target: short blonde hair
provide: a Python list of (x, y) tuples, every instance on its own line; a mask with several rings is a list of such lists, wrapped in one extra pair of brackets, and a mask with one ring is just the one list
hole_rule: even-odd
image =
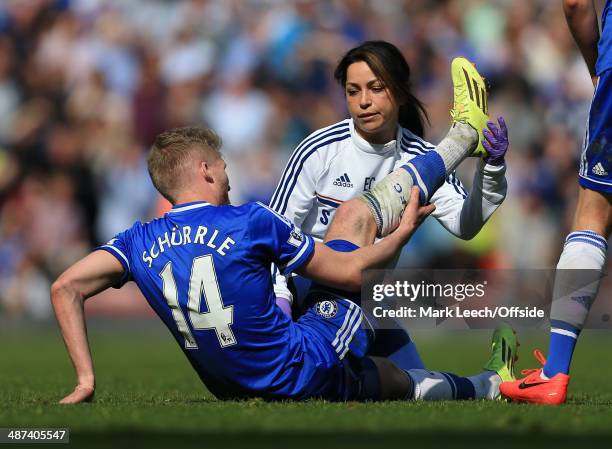
[(171, 129), (159, 134), (151, 148), (148, 157), (148, 171), (155, 188), (174, 205), (176, 191), (180, 189), (185, 178), (184, 171), (193, 160), (194, 155), (206, 160), (220, 156), (221, 139), (212, 129), (196, 126)]

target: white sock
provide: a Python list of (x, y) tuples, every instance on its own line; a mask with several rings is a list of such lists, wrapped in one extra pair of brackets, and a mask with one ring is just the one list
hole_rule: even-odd
[(420, 204), (426, 204), (431, 197), (444, 181), (467, 156), (472, 153), (478, 143), (478, 134), (471, 126), (457, 121), (447, 135), (433, 151), (416, 157), (403, 166), (393, 171), (376, 184), (373, 189), (359, 198), (366, 203), (376, 221), (378, 237), (384, 237), (394, 230), (399, 224), (413, 186), (418, 186), (420, 190)]
[(460, 122), (456, 122), (452, 126), (447, 135), (438, 145), (435, 150), (441, 157), (444, 162), (447, 176), (451, 174), (463, 160), (471, 154), (478, 144), (478, 134), (471, 125)]
[(601, 278), (601, 273), (606, 261), (607, 242), (603, 237), (592, 231), (576, 231), (568, 235), (565, 245), (557, 266), (553, 294), (553, 300), (551, 308), (551, 321), (561, 321), (567, 323), (581, 330), (585, 322), (590, 308), (597, 294)]
[(494, 400), (500, 395), (499, 388), (502, 381), (500, 376), (495, 371), (484, 371), (476, 375), (468, 377), (474, 386), (475, 392), (475, 399), (483, 399)]
[(418, 400), (434, 401), (435, 400), (450, 400), (455, 399), (453, 393), (453, 389), (448, 379), (442, 373), (430, 371), (423, 369), (412, 369), (406, 371), (412, 379), (414, 387), (414, 395), (413, 399)]
[(455, 400), (480, 399), (499, 394), (499, 383), (495, 379), (491, 378), (491, 373), (499, 379), (498, 375), (489, 371), (480, 375), (469, 378), (458, 376), (452, 373), (431, 371), (424, 369), (411, 369), (406, 371), (412, 380), (414, 387), (414, 394), (413, 399), (429, 401), (436, 400)]

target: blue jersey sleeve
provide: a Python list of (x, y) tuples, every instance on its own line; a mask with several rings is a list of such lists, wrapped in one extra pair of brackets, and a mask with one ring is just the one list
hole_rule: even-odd
[(97, 250), (103, 250), (108, 252), (117, 258), (124, 268), (124, 274), (118, 283), (112, 287), (119, 288), (121, 287), (132, 278), (131, 274), (129, 258), (128, 257), (129, 252), (128, 249), (128, 234), (129, 230), (128, 230), (118, 234), (105, 244), (94, 249)]
[(304, 264), (314, 251), (315, 243), (311, 236), (304, 234), (292, 223), (286, 218), (261, 203), (253, 203), (249, 216), (248, 230), (251, 243), (256, 255), (267, 261), (275, 263), (283, 275), (290, 273)]

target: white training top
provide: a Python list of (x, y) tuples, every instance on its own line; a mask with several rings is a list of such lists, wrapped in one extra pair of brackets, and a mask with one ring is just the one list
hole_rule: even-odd
[[(303, 140), (291, 156), (270, 203), (271, 208), (285, 216), (304, 232), (313, 236), (316, 241), (322, 241), (337, 209), (344, 201), (354, 198), (369, 190), (386, 175), (416, 156), (436, 148), (407, 129), (399, 127), (396, 139), (385, 144), (370, 144), (355, 131), (353, 120), (347, 119), (316, 131)], [(505, 176), (506, 165), (492, 166), (480, 159), (469, 194), (454, 173), (447, 177), (446, 182), (431, 196), (431, 201), (436, 207), (432, 215), (451, 233), (462, 239), (472, 239), (505, 198), (507, 187)], [(275, 281), (275, 294), (293, 300), (286, 284), (286, 279), (277, 274)]]

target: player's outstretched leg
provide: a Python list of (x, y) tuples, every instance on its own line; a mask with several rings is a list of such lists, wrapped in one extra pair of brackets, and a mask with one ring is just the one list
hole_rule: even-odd
[(348, 376), (355, 381), (349, 394), (344, 399), (361, 400), (449, 400), (494, 399), (499, 398), (499, 388), (502, 378), (514, 378), (512, 370), (516, 355), (516, 340), (513, 330), (505, 324), (496, 329), (493, 339), (491, 357), (485, 366), (485, 370), (476, 376), (461, 377), (451, 373), (430, 371), (423, 369), (403, 370), (386, 358), (376, 357), (355, 358), (351, 364), (352, 375)]
[(398, 225), (413, 186), (419, 186), (420, 205), (426, 204), (438, 188), (443, 184), (446, 177), (452, 173), (460, 162), (464, 159), (475, 149), (478, 142), (476, 131), (469, 125), (458, 121), (452, 127), (447, 135), (435, 149), (412, 159), (406, 164), (390, 173), (378, 183), (374, 187), (371, 191), (364, 194), (359, 199), (367, 205), (375, 221), (377, 228), (377, 236), (384, 237), (394, 230)]
[[(458, 161), (464, 160), (476, 146), (478, 140), (472, 127), (463, 123), (455, 123), (447, 136), (435, 149), (411, 159), (409, 163), (395, 170), (386, 176), (369, 192), (360, 197), (344, 202), (338, 209), (325, 237), (325, 241), (343, 239), (360, 246), (370, 245), (376, 236), (383, 237), (387, 235), (397, 227), (414, 185), (419, 186), (420, 203), (425, 204), (443, 183), (445, 179), (456, 167), (456, 154), (462, 155)], [(449, 170), (442, 154), (449, 154)]]
[(420, 188), (420, 204), (425, 204), (443, 183), (445, 178), (452, 173), (461, 162), (470, 154), (487, 156), (483, 144), (483, 131), (487, 126), (488, 117), (487, 94), (484, 79), (470, 62), (464, 58), (454, 58), (451, 68), (454, 90), (454, 103), (451, 112), (453, 124), (448, 134), (434, 150), (412, 159), (405, 165), (391, 173), (375, 186), (373, 190), (360, 197), (368, 206), (376, 222), (378, 236), (384, 237), (398, 226), (411, 186), (416, 185)]

